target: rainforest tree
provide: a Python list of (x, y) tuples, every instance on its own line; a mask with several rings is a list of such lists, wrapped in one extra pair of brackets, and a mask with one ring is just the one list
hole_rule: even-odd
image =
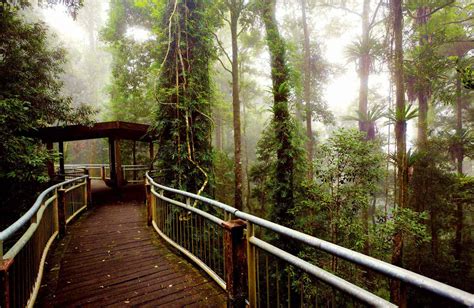
[(165, 30), (159, 33), (158, 42), (160, 42), (159, 65), (156, 70), (157, 78), (157, 91), (156, 95), (157, 107), (154, 129), (158, 142), (160, 146), (156, 158), (160, 178), (163, 184), (200, 194), (209, 187), (209, 182), (212, 178), (212, 163), (213, 157), (211, 145), (212, 122), (211, 117), (212, 88), (210, 77), (210, 62), (213, 56), (212, 33), (213, 27), (211, 10), (212, 6), (210, 1), (200, 0), (182, 1), (168, 1), (161, 17), (161, 28)]

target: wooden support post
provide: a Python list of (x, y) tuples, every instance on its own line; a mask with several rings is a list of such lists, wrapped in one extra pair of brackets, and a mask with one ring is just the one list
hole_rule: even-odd
[(116, 162), (116, 157), (115, 142), (114, 138), (110, 137), (109, 138), (109, 157), (110, 173), (110, 177), (112, 184), (113, 187), (117, 187), (117, 181)]
[(63, 141), (61, 141), (58, 143), (59, 159), (59, 172), (61, 176), (64, 176), (65, 174), (65, 168), (64, 163), (65, 165), (64, 154), (64, 146)]
[(66, 195), (65, 190), (61, 188), (62, 189), (58, 189), (58, 197), (57, 195), (58, 201), (58, 226), (59, 236), (63, 237), (66, 233), (66, 215), (65, 211), (66, 203)]
[(0, 307), (4, 307), (7, 308), (11, 307), (10, 304), (11, 300), (10, 299), (10, 288), (9, 273), (9, 269), (12, 265), (13, 263), (13, 259), (8, 259), (6, 260), (0, 260)]
[[(55, 174), (54, 165), (54, 161), (50, 159), (48, 159), (48, 160), (46, 163), (47, 167), (48, 175), (51, 181), (54, 178)], [(53, 143), (49, 142), (47, 142), (46, 145), (47, 150), (49, 154), (52, 154), (53, 150)]]
[(106, 178), (106, 175), (105, 166), (101, 166), (101, 171), (99, 172), (101, 172), (100, 176), (101, 174), (101, 178), (104, 182)]
[(137, 143), (134, 139), (133, 143), (132, 152), (132, 163), (134, 167), (133, 170), (133, 180), (135, 181), (137, 178), (137, 171), (135, 169), (136, 164), (137, 166), (136, 153), (136, 147)]
[(228, 298), (228, 307), (245, 307), (247, 283), (247, 257), (246, 250), (247, 244), (245, 239), (244, 232), (246, 225), (245, 221), (238, 219), (224, 222), (222, 225), (224, 228), (224, 236), (226, 280), (226, 286)]
[(115, 141), (115, 155), (116, 167), (117, 187), (120, 187), (124, 185), (124, 175), (122, 167), (121, 156), (121, 152), (120, 141), (121, 140), (117, 139)]
[(152, 225), (153, 214), (152, 213), (152, 199), (154, 196), (153, 197), (151, 190), (151, 186), (149, 182), (147, 181), (145, 185), (146, 189), (146, 196), (147, 214), (147, 225), (150, 226)]
[(90, 173), (89, 169), (86, 168), (85, 170), (85, 174), (89, 176), (86, 179), (86, 199), (85, 199), (87, 207), (92, 205), (91, 188), (91, 182)]
[(152, 140), (149, 144), (149, 149), (150, 165), (150, 170), (153, 170), (154, 153), (154, 148)]

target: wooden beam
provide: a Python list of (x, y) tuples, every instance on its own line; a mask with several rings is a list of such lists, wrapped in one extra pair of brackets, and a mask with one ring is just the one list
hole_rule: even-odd
[(36, 137), (41, 139), (45, 142), (51, 142), (68, 141), (92, 139), (113, 137), (117, 139), (142, 141), (147, 142), (151, 140), (152, 136), (148, 134), (149, 125), (116, 121), (112, 122), (108, 122), (96, 123), (92, 126), (76, 125), (61, 126), (41, 128), (37, 131), (27, 133), (32, 137)]
[(120, 143), (120, 139), (116, 139), (114, 140), (115, 144), (115, 161), (116, 167), (117, 187), (123, 186), (124, 184), (124, 177), (122, 168), (121, 155)]
[(115, 142), (114, 138), (111, 137), (108, 139), (109, 143), (109, 161), (110, 173), (110, 177), (112, 184), (113, 188), (117, 186), (117, 181), (116, 162), (116, 157)]

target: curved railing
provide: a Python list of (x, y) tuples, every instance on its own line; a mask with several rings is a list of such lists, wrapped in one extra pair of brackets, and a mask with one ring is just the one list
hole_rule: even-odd
[[(58, 234), (64, 235), (66, 226), (76, 216), (85, 209), (90, 202), (90, 181), (87, 174), (52, 186), (42, 192), (28, 211), (14, 223), (0, 233), (0, 307), (32, 307), (34, 303), (40, 287), (47, 254), (52, 243)], [(9, 241), (14, 243), (8, 245)]]
[(263, 233), (281, 236), (294, 244), (313, 249), (381, 274), (382, 276), (400, 281), (404, 285), (413, 287), (461, 305), (474, 307), (474, 295), (421, 275), (368, 256), (249, 214), (214, 200), (157, 184), (147, 171), (146, 178), (148, 221), (163, 238), (187, 256), (211, 276), (222, 288), (227, 290), (230, 300), (242, 304), (249, 303), (250, 307), (273, 306), (279, 307), (283, 305), (318, 306), (318, 294), (308, 292), (317, 285), (321, 292), (326, 291), (333, 293), (338, 290), (338, 296), (345, 304), (353, 300), (370, 306), (385, 307), (396, 306), (386, 300), (299, 257), (262, 239), (257, 235)]

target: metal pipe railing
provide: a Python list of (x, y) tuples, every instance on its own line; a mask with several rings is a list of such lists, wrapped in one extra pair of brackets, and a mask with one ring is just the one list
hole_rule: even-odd
[[(34, 303), (40, 287), (47, 254), (52, 243), (58, 234), (64, 235), (66, 224), (87, 207), (90, 200), (90, 179), (86, 175), (51, 186), (40, 194), (31, 208), (13, 224), (0, 233), (0, 307), (32, 307)], [(19, 237), (11, 247), (4, 253), (4, 242), (8, 240), (12, 241)], [(19, 232), (23, 232), (20, 237)]]
[[(97, 180), (106, 179), (110, 178), (110, 166), (107, 164), (66, 164), (65, 167), (66, 175), (68, 175), (68, 171), (80, 171), (88, 170), (90, 175), (90, 179)], [(142, 183), (144, 179), (145, 172), (149, 170), (149, 165), (122, 165), (121, 167), (123, 179), (130, 183)]]
[[(248, 279), (247, 283), (249, 287), (248, 300), (251, 306), (257, 306), (257, 293), (261, 293), (259, 289), (261, 284), (258, 280), (259, 266), (259, 261), (257, 248), (272, 256), (284, 261), (301, 270), (348, 294), (369, 305), (392, 306), (389, 302), (338, 277), (298, 257), (280, 249), (254, 236), (255, 225), (284, 236), (321, 251), (382, 274), (386, 277), (398, 280), (415, 287), (465, 306), (474, 307), (474, 295), (467, 292), (377, 259), (286, 227), (238, 210), (232, 207), (217, 201), (191, 193), (167, 187), (156, 183), (147, 171), (146, 180), (152, 188), (165, 192), (169, 192), (181, 197), (198, 201), (224, 211), (225, 219), (232, 216), (243, 220), (247, 222), (247, 233), (246, 237), (247, 245)], [(268, 281), (268, 264), (267, 267), (267, 289), (271, 287)], [(288, 280), (290, 280), (290, 274), (287, 274)], [(278, 264), (277, 267), (277, 274), (272, 274), (278, 276)], [(170, 202), (170, 197), (165, 201)], [(275, 286), (278, 288), (278, 281)], [(287, 292), (289, 297), (291, 292)], [(289, 304), (290, 299), (286, 299)]]

